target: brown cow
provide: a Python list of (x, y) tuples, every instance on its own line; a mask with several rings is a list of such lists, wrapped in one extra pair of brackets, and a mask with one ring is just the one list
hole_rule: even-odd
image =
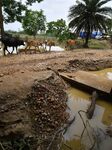
[(28, 51), (26, 50), (31, 50), (31, 47), (35, 47), (35, 51), (36, 53), (36, 49), (37, 47), (38, 51), (40, 51), (39, 46), (43, 46), (42, 43), (42, 42), (35, 40), (29, 40), (25, 43), (27, 43), (27, 45), (25, 49), (25, 53)]
[(45, 51), (47, 46), (49, 47), (49, 51), (51, 51), (51, 47), (54, 46), (55, 46), (55, 42), (50, 40), (45, 40), (44, 45), (45, 43)]
[(71, 39), (67, 40), (65, 48), (70, 48), (70, 49), (74, 48), (75, 44), (76, 46), (76, 41), (74, 40)]

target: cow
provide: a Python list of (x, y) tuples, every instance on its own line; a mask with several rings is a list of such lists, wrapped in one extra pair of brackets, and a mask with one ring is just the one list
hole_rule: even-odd
[(27, 45), (25, 49), (25, 53), (29, 50), (30, 52), (31, 48), (31, 47), (35, 47), (35, 51), (36, 53), (36, 48), (37, 48), (39, 52), (40, 50), (39, 46), (43, 46), (43, 43), (37, 40), (27, 40), (26, 42), (26, 46)]
[[(16, 37), (12, 37), (7, 35), (3, 35), (1, 39), (1, 40), (4, 45), (3, 52), (4, 50), (4, 54), (5, 56), (5, 51), (6, 51), (10, 54), (12, 54), (14, 50), (15, 47), (16, 49), (16, 51), (18, 55), (17, 47), (21, 45), (24, 45), (24, 41)], [(7, 47), (12, 47), (13, 49), (11, 53), (9, 52)]]
[(70, 49), (74, 48), (75, 44), (76, 46), (76, 41), (72, 39), (70, 39), (66, 41), (65, 49), (66, 48), (70, 48)]
[(55, 42), (51, 40), (45, 40), (44, 45), (45, 43), (45, 51), (48, 45), (49, 49), (49, 51), (51, 51), (51, 47), (54, 46), (55, 46)]

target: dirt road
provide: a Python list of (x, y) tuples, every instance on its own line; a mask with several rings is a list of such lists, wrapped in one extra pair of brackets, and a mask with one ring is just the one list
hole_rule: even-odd
[(1, 76), (5, 75), (6, 74), (11, 74), (11, 76), (14, 72), (21, 71), (26, 71), (24, 70), (33, 71), (40, 71), (48, 69), (46, 68), (50, 68), (63, 72), (69, 72), (81, 69), (82, 70), (100, 70), (100, 69), (112, 67), (112, 50), (73, 50), (75, 51), (57, 52), (44, 53), (32, 54), (25, 54), (13, 55), (4, 57), (0, 57), (0, 72)]

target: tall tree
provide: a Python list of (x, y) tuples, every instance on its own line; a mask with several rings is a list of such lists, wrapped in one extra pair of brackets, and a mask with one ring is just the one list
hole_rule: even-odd
[(2, 1), (0, 0), (0, 35), (3, 34), (3, 21), (2, 8)]
[(65, 20), (61, 19), (56, 20), (58, 21), (52, 21), (48, 23), (47, 24), (47, 33), (49, 33), (57, 37), (58, 37), (62, 34), (63, 34), (64, 31), (68, 29), (67, 28)]
[(29, 10), (27, 11), (26, 12), (25, 17), (23, 19), (22, 25), (24, 30), (27, 34), (35, 36), (39, 31), (45, 31), (45, 27), (46, 19), (45, 15), (44, 15), (42, 10), (38, 11), (35, 11)]
[(15, 0), (0, 0), (0, 29), (3, 35), (4, 28), (3, 30), (3, 21), (7, 22), (5, 23), (10, 23), (16, 21), (17, 21), (21, 22), (23, 15), (23, 13), (26, 9), (27, 11), (27, 6), (30, 5), (32, 5), (32, 3), (39, 2), (44, 1), (42, 0), (26, 0), (25, 3), (22, 3), (22, 0), (19, 1)]
[(110, 19), (109, 16), (110, 15), (112, 14), (112, 8), (110, 7), (105, 7), (107, 6), (103, 5), (112, 0), (77, 0), (75, 6), (74, 4), (71, 8), (70, 6), (69, 14), (68, 16), (70, 21), (69, 26), (71, 28), (75, 31), (74, 32), (78, 33), (83, 30), (84, 31), (86, 32), (86, 36), (85, 40), (84, 47), (88, 47), (88, 41), (91, 34), (93, 30), (99, 31), (98, 30), (107, 32), (107, 21)]
[(72, 34), (69, 29), (67, 25), (66, 26), (66, 21), (62, 19), (58, 19), (57, 21), (52, 21), (48, 23), (47, 24), (47, 29), (46, 33), (56, 37), (60, 43), (61, 42), (66, 41), (68, 39), (74, 39), (75, 38), (75, 34)]

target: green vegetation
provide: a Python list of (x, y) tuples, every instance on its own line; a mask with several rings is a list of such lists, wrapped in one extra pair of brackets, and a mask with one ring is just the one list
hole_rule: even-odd
[(58, 37), (59, 34), (62, 34), (63, 31), (67, 29), (67, 27), (65, 21), (66, 20), (61, 19), (56, 21), (52, 21), (48, 23), (47, 24), (47, 32), (46, 30), (47, 33), (55, 36)]
[[(23, 38), (23, 39), (32, 38), (42, 39), (44, 40), (53, 38), (52, 39), (57, 42), (62, 46), (64, 46), (67, 40), (70, 39), (76, 39), (77, 43), (75, 47), (76, 48), (82, 48), (82, 44), (85, 47), (95, 48), (99, 49), (110, 48), (110, 44), (109, 41), (100, 40), (90, 39), (90, 34), (91, 34), (93, 30), (101, 30), (102, 32), (103, 28), (107, 34), (107, 30), (110, 36), (111, 34), (112, 36), (112, 16), (110, 17), (111, 19), (107, 18), (108, 15), (112, 14), (112, 8), (106, 7), (104, 7), (104, 3), (105, 4), (111, 0), (80, 0), (76, 2), (76, 5), (74, 5), (70, 8), (69, 12), (69, 16), (68, 16), (70, 20), (69, 26), (66, 25), (66, 21), (62, 19), (58, 19), (57, 21), (46, 22), (46, 16), (44, 15), (43, 10), (39, 11), (34, 11), (30, 10), (29, 11), (27, 6), (30, 5), (35, 2), (40, 2), (44, 0), (26, 0), (24, 4), (22, 1), (12, 0), (13, 1), (7, 0), (3, 0), (1, 1), (0, 2), (0, 8), (1, 10), (1, 6), (3, 6), (3, 12), (5, 13), (4, 20), (6, 23), (11, 22), (17, 21), (21, 22), (24, 30), (19, 32), (17, 32), (9, 31), (15, 36), (19, 36)], [(86, 32), (86, 36), (87, 35), (85, 39), (77, 39), (78, 36), (80, 31), (82, 31), (82, 30)], [(0, 27), (2, 30), (2, 23), (4, 22), (0, 22)], [(2, 11), (0, 10), (0, 16), (1, 14), (2, 16)], [(73, 32), (74, 31), (75, 32), (71, 33), (71, 28)]]
[[(100, 49), (98, 50), (103, 49), (109, 49), (111, 48), (110, 39), (106, 40), (101, 39), (103, 40), (91, 39), (90, 39), (88, 44), (90, 49)], [(66, 40), (60, 41), (54, 36), (45, 34), (38, 34), (40, 35), (36, 35), (35, 38), (41, 40), (51, 40), (55, 41), (56, 45), (58, 45), (64, 48), (65, 48)], [(13, 35), (14, 36), (18, 36), (16, 37), (20, 36), (23, 40), (30, 39), (34, 39), (34, 36), (26, 34), (23, 32), (18, 32), (10, 31), (6, 31), (9, 33)], [(81, 49), (83, 48), (84, 40), (85, 39), (76, 39), (76, 46), (75, 44), (74, 49), (78, 49), (82, 48)], [(72, 34), (71, 37), (73, 37)]]
[(56, 21), (54, 21), (47, 23), (47, 29), (46, 33), (49, 35), (54, 36), (60, 40), (58, 41), (66, 40), (67, 36), (68, 38), (69, 30), (66, 24), (65, 20), (61, 19), (60, 19)]
[(110, 44), (108, 40), (101, 40), (91, 39), (89, 42), (89, 47), (93, 49), (110, 49)]
[(44, 15), (42, 10), (40, 11), (33, 11), (29, 10), (27, 11), (26, 12), (25, 17), (23, 19), (22, 25), (25, 33), (28, 33), (26, 34), (36, 36), (36, 35), (40, 30), (40, 32), (45, 31), (45, 25), (46, 19), (45, 15)]
[[(24, 16), (24, 12), (27, 11), (28, 5), (32, 5), (32, 3), (44, 1), (42, 0), (25, 0), (25, 3), (22, 2), (22, 0), (18, 1), (14, 0), (0, 0), (0, 27), (2, 35), (4, 31), (3, 24), (4, 20), (5, 22), (6, 23), (10, 23), (16, 21), (22, 22), (22, 20)], [(3, 13), (2, 10), (2, 6), (3, 8)]]
[(107, 32), (108, 27), (107, 26), (107, 21), (108, 23), (110, 19), (111, 20), (108, 16), (112, 14), (112, 8), (104, 6), (107, 2), (111, 1), (112, 0), (78, 0), (80, 1), (76, 1), (76, 5), (74, 5), (70, 8), (69, 13), (69, 18), (70, 20), (69, 27), (72, 28), (78, 35), (80, 31), (84, 31), (86, 32), (86, 36), (84, 46), (85, 47), (87, 48), (88, 46), (88, 42), (91, 34), (93, 30), (98, 31), (98, 30)]
[(47, 23), (47, 27), (46, 34), (47, 36), (51, 35), (49, 36), (55, 36), (59, 42), (63, 42), (69, 39), (75, 39), (76, 37), (74, 33), (71, 33), (67, 25), (66, 26), (66, 21), (62, 19), (58, 19), (57, 21), (54, 21)]

